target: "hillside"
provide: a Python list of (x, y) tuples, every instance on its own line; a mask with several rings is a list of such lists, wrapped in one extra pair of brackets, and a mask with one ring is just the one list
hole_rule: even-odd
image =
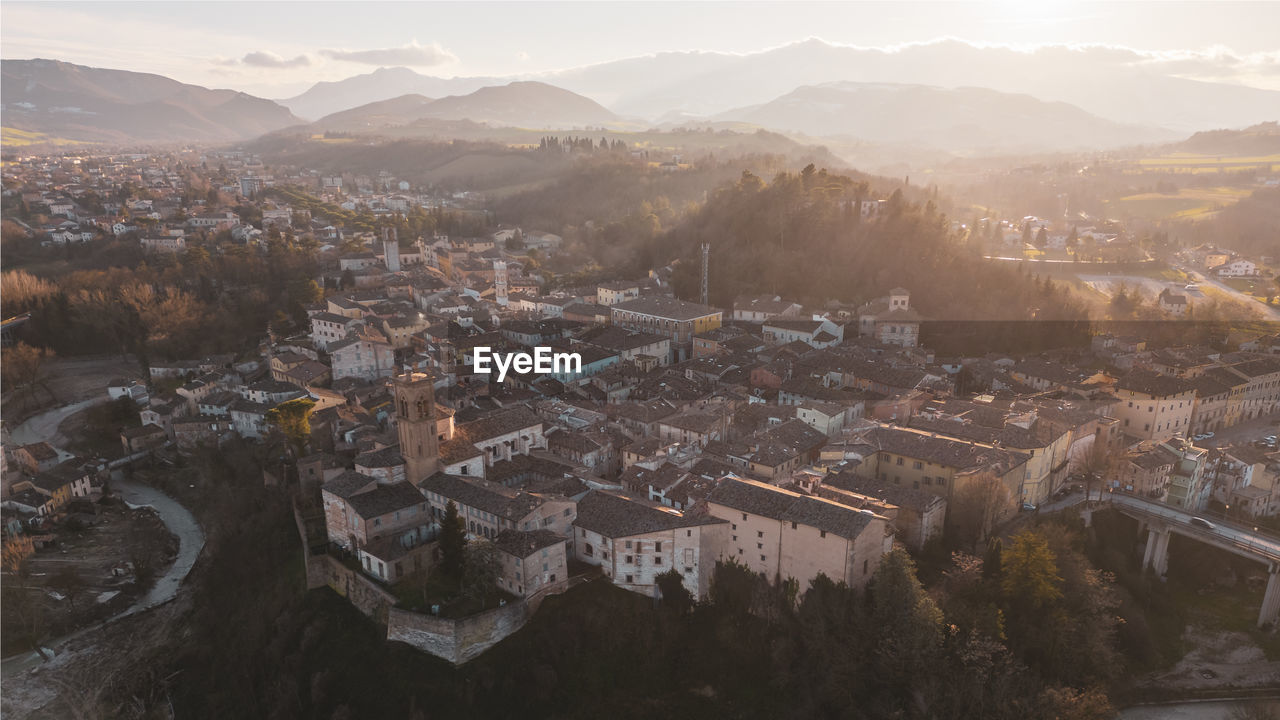
[(464, 120), (497, 125), (532, 128), (567, 128), (603, 125), (619, 121), (618, 116), (592, 100), (567, 90), (539, 82), (526, 81), (482, 88), (467, 95), (446, 97), (424, 106), (422, 117), (443, 120)]
[(313, 123), (314, 127), (321, 130), (351, 131), (374, 130), (388, 126), (403, 125), (420, 118), (426, 106), (435, 101), (431, 98), (415, 93), (370, 103), (328, 115)]
[(1228, 129), (1198, 132), (1186, 140), (1171, 147), (1171, 151), (1213, 155), (1242, 156), (1263, 156), (1280, 154), (1280, 123), (1272, 121), (1258, 124), (1247, 128), (1236, 130)]
[(354, 76), (338, 81), (321, 81), (297, 96), (276, 100), (301, 118), (317, 119), (342, 111), (411, 94), (435, 97), (470, 93), (482, 87), (503, 83), (503, 79), (488, 77), (456, 78), (441, 78), (424, 75), (405, 67), (384, 67), (369, 73)]
[(36, 59), (32, 60), (2, 60), (0, 91), (4, 108), (3, 126), (57, 140), (103, 143), (176, 142), (215, 142), (247, 139), (301, 122), (285, 108), (271, 101), (232, 90), (214, 90), (178, 82), (159, 75), (87, 67), (53, 60)]
[(715, 117), (719, 120), (740, 120), (771, 128), (817, 136), (843, 136), (873, 142), (933, 147), (959, 153), (1033, 151), (1048, 149), (1098, 148), (1121, 146), (1168, 139), (1172, 134), (1165, 130), (1123, 125), (1098, 117), (1066, 103), (1048, 103), (1024, 94), (1003, 93), (981, 88), (948, 89), (929, 86), (842, 82), (802, 87), (765, 104), (728, 111)]
[(469, 94), (449, 96), (435, 100), (419, 94), (409, 94), (363, 105), (328, 115), (315, 122), (312, 126), (318, 131), (377, 131), (382, 128), (408, 125), (421, 120), (424, 127), (439, 127), (439, 123), (465, 121), (482, 125), (542, 129), (563, 129), (616, 124), (620, 119), (604, 107), (583, 96), (541, 82), (514, 82), (506, 85), (481, 88)]

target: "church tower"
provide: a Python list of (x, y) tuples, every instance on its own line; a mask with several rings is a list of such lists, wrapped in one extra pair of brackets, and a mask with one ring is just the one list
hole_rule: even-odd
[(397, 425), (401, 455), (405, 460), (406, 479), (416, 486), (426, 478), (439, 470), (438, 438), (432, 377), (423, 373), (407, 373), (393, 377)]

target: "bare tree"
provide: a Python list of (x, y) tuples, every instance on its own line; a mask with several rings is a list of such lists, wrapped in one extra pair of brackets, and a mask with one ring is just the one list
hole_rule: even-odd
[(1085, 452), (1078, 457), (1075, 464), (1074, 475), (1085, 484), (1086, 494), (1086, 500), (1092, 499), (1093, 486), (1102, 482), (1115, 471), (1119, 457), (1119, 451), (1099, 438), (1094, 441)]
[(948, 515), (954, 533), (964, 546), (977, 550), (986, 540), (1004, 514), (1012, 507), (1012, 497), (1008, 489), (1000, 479), (990, 472), (982, 472), (970, 477), (958, 477), (953, 480), (957, 486), (950, 500)]

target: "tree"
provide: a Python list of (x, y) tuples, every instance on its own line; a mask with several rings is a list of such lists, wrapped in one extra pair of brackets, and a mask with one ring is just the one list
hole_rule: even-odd
[(918, 580), (912, 560), (903, 548), (897, 547), (883, 557), (873, 577), (870, 592), (872, 604), (871, 621), (873, 636), (869, 644), (876, 656), (877, 670), (892, 693), (904, 704), (916, 702), (923, 687), (930, 683), (943, 641), (943, 614)]
[(680, 572), (673, 568), (656, 576), (655, 581), (660, 591), (663, 605), (679, 616), (685, 614), (692, 608), (694, 600), (689, 590), (684, 586), (683, 577)]
[(1011, 606), (1020, 606), (1039, 611), (1062, 597), (1062, 579), (1059, 575), (1054, 554), (1050, 549), (1047, 540), (1042, 534), (1031, 531), (1024, 531), (1014, 536), (1012, 546), (1003, 554), (1001, 587)]
[(29, 394), (36, 386), (43, 388), (50, 397), (55, 397), (47, 385), (46, 364), (55, 354), (47, 348), (37, 348), (22, 342), (3, 351), (3, 378), (6, 391), (23, 391)]
[(1094, 485), (1105, 480), (1106, 476), (1114, 471), (1116, 463), (1118, 459), (1116, 450), (1100, 438), (1096, 438), (1092, 443), (1077, 460), (1075, 473), (1085, 485), (1086, 495), (1086, 500), (1090, 500)]
[(74, 610), (76, 606), (76, 599), (81, 596), (86, 589), (86, 583), (76, 566), (71, 564), (64, 564), (50, 579), (50, 585), (67, 598)]
[(309, 419), (316, 402), (308, 397), (303, 397), (287, 401), (268, 411), (266, 415), (267, 422), (281, 430), (291, 444), (295, 458), (301, 458), (305, 453), (305, 449), (311, 437), (311, 427)]
[(1003, 510), (1011, 505), (1012, 499), (1008, 490), (1000, 479), (989, 473), (982, 473), (973, 477), (953, 479), (958, 486), (952, 499), (952, 507), (948, 514), (952, 532), (966, 550), (975, 551), (983, 543), (994, 528)]
[(1035, 236), (1035, 243), (1036, 247), (1043, 250), (1048, 246), (1048, 234), (1045, 227), (1041, 226)]
[(441, 521), (441, 533), (439, 542), (441, 551), (441, 569), (447, 575), (456, 579), (461, 579), (464, 562), (465, 548), (467, 544), (463, 522), (459, 516), (457, 507), (451, 499), (446, 505), (444, 516)]
[(486, 540), (479, 540), (467, 544), (465, 548), (463, 573), (461, 583), (461, 589), (464, 596), (480, 602), (483, 610), (485, 599), (497, 589), (497, 579), (501, 569), (497, 546), (493, 542)]

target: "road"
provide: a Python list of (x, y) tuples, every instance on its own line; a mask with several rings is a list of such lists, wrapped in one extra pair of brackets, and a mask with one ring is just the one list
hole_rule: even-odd
[(1224, 429), (1216, 431), (1213, 438), (1194, 442), (1199, 447), (1213, 447), (1220, 448), (1235, 443), (1244, 443), (1251, 442), (1272, 434), (1280, 434), (1275, 422), (1280, 421), (1280, 412), (1245, 421)]
[(1195, 273), (1201, 280), (1196, 281), (1196, 284), (1209, 285), (1230, 295), (1234, 298), (1247, 306), (1255, 309), (1268, 320), (1280, 321), (1280, 309), (1261, 303), (1248, 294), (1236, 290), (1214, 278), (1205, 272), (1183, 265), (1177, 265), (1178, 269), (1188, 273)]
[(1195, 514), (1165, 504), (1122, 493), (1110, 493), (1108, 499), (1113, 505), (1122, 505), (1139, 511), (1144, 514), (1162, 518), (1171, 521), (1180, 534), (1202, 537), (1237, 547), (1253, 555), (1261, 556), (1273, 560), (1280, 560), (1280, 540), (1263, 534), (1245, 526), (1215, 518), (1210, 519), (1214, 527), (1210, 529), (1191, 525), (1189, 521)]
[(88, 399), (48, 411), (32, 417), (13, 429), (10, 435), (13, 443), (23, 445), (43, 441), (47, 441), (56, 446), (64, 444), (67, 440), (58, 433), (59, 425), (70, 416), (94, 405), (106, 402), (108, 398), (104, 395)]

